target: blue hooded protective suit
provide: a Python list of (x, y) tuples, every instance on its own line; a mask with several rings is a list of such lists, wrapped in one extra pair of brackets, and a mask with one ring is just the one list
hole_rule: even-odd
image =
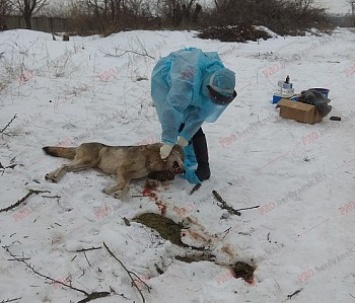
[[(227, 96), (233, 94), (235, 85), (235, 73), (224, 67), (220, 58), (216, 52), (203, 52), (202, 50), (194, 48), (187, 48), (172, 53), (158, 61), (152, 72), (151, 91), (152, 98), (162, 127), (162, 142), (166, 144), (175, 144), (179, 135), (189, 141), (198, 130), (204, 122), (215, 122), (228, 105), (219, 105), (211, 101), (207, 85), (211, 86), (220, 93)], [(185, 125), (183, 129), (179, 134), (179, 128), (182, 123)]]

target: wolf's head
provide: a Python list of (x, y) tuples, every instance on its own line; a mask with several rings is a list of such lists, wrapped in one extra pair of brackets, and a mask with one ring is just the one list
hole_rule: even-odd
[(166, 166), (167, 170), (168, 170), (175, 175), (185, 173), (184, 160), (184, 153), (183, 148), (179, 145), (175, 145), (172, 150), (170, 154), (167, 158), (166, 161)]

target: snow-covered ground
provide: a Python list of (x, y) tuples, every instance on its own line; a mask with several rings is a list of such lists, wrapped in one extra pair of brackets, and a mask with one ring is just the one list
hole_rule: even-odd
[[(5, 134), (0, 135), (0, 182), (1, 186), (0, 205), (0, 302), (86, 302), (87, 292), (110, 292), (109, 296), (94, 301), (101, 302), (142, 302), (141, 294), (133, 287), (126, 271), (109, 253), (103, 242), (125, 266), (151, 287), (150, 293), (142, 282), (138, 283), (146, 302), (158, 303), (165, 302), (217, 303), (252, 302), (355, 302), (354, 241), (355, 187), (354, 102), (355, 66), (355, 34), (345, 29), (337, 29), (332, 36), (278, 37), (265, 41), (245, 43), (224, 43), (196, 38), (194, 32), (178, 31), (137, 31), (120, 33), (107, 37), (72, 37), (70, 42), (54, 41), (51, 35), (33, 31), (15, 30), (0, 33), (0, 128)], [(83, 142), (97, 141), (112, 145), (144, 144), (159, 141), (160, 127), (150, 97), (150, 73), (158, 58), (185, 46), (199, 47), (207, 51), (218, 51), (226, 66), (236, 72), (238, 97), (215, 124), (206, 124), (204, 128), (209, 143), (212, 176), (194, 195), (189, 195), (192, 186), (180, 177), (156, 189), (157, 200), (143, 195), (144, 181), (134, 182), (131, 188), (129, 201), (124, 202), (103, 194), (101, 190), (114, 180), (95, 171), (67, 174), (59, 184), (47, 183), (43, 176), (68, 160), (45, 156), (40, 148), (47, 145), (76, 146)], [(328, 116), (319, 124), (307, 125), (280, 118), (278, 111), (270, 101), (278, 80), (283, 79), (290, 75), (297, 92), (312, 87), (329, 87), (333, 115), (342, 116), (342, 122), (330, 121)], [(183, 239), (187, 244), (206, 248), (206, 252), (216, 256), (216, 262), (205, 261), (189, 263), (179, 261), (175, 257), (191, 254), (191, 250), (179, 247), (161, 238), (149, 228), (134, 222), (127, 226), (125, 220), (147, 212), (161, 213), (162, 207), (166, 208), (166, 216), (186, 225)], [(227, 265), (242, 261), (256, 267), (252, 284), (234, 278)], [(230, 215), (219, 207), (211, 191), (216, 190), (227, 203), (236, 209), (261, 206), (241, 212), (241, 216)], [(30, 190), (49, 191), (31, 195), (22, 203), (8, 211), (3, 211), (27, 195)], [(48, 277), (81, 290), (76, 291), (43, 277)], [(94, 247), (98, 249), (79, 252)]]

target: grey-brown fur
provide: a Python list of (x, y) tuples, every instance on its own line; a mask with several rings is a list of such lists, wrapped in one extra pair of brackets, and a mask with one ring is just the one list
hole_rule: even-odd
[(103, 144), (94, 142), (92, 143), (84, 143), (77, 147), (55, 147), (51, 146), (43, 147), (44, 152), (52, 156), (61, 157), (72, 159), (71, 163), (63, 165), (53, 172), (46, 174), (45, 179), (57, 183), (63, 176), (67, 172), (74, 172), (90, 168), (97, 168), (107, 174), (115, 174), (117, 179), (117, 184), (104, 188), (103, 193), (110, 194), (120, 192), (114, 196), (124, 198), (129, 190), (129, 184), (132, 179), (137, 179), (146, 177), (151, 173), (168, 171), (170, 173), (175, 174), (184, 170), (183, 162), (184, 158), (183, 150), (179, 145), (175, 145), (170, 155), (166, 160), (162, 160), (159, 153), (162, 143), (157, 143), (138, 146), (110, 146)]

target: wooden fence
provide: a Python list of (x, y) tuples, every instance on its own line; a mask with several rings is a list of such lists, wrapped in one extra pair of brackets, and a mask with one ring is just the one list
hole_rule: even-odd
[[(41, 31), (53, 33), (56, 32), (67, 32), (67, 19), (65, 18), (53, 17), (38, 16), (32, 18), (32, 30), (36, 30)], [(8, 29), (26, 28), (25, 19), (21, 16), (6, 16), (6, 24)]]

